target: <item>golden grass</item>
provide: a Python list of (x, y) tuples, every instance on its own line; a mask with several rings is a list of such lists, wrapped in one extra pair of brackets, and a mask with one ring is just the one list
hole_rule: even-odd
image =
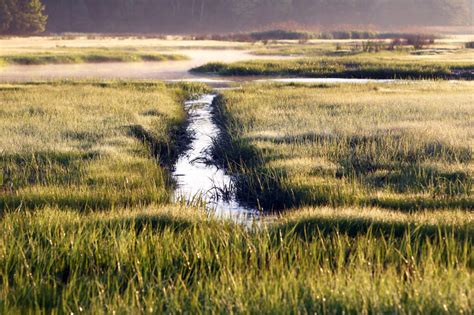
[[(307, 86), (301, 85), (273, 85), (258, 84), (245, 86), (242, 90), (225, 91), (219, 105), (227, 122), (226, 128), (234, 144), (215, 153), (241, 166), (242, 157), (246, 167), (254, 167), (245, 152), (256, 150), (251, 156), (260, 156), (260, 162), (265, 171), (243, 170), (251, 176), (262, 176), (252, 184), (266, 186), (249, 190), (261, 189), (268, 206), (280, 202), (290, 206), (295, 204), (346, 203), (378, 204), (382, 206), (409, 209), (419, 209), (435, 207), (472, 207), (472, 181), (474, 137), (474, 109), (471, 96), (474, 92), (474, 85), (469, 82), (404, 82), (392, 84), (336, 85)], [(270, 188), (273, 184), (279, 187), (275, 192)], [(245, 194), (256, 195), (243, 188)], [(272, 195), (284, 199), (278, 201)]]
[(336, 208), (330, 207), (305, 207), (292, 210), (278, 217), (278, 224), (292, 222), (296, 224), (306, 220), (314, 220), (323, 219), (335, 222), (342, 220), (355, 224), (359, 221), (363, 221), (374, 227), (379, 224), (394, 225), (400, 224), (405, 225), (411, 225), (415, 228), (430, 226), (436, 229), (438, 227), (447, 227), (457, 229), (467, 228), (474, 229), (474, 214), (470, 212), (458, 210), (445, 210), (423, 211), (409, 213), (390, 210), (379, 208), (369, 208), (347, 207)]
[(2, 169), (1, 186), (4, 192), (0, 198), (2, 209), (20, 206), (35, 207), (47, 204), (54, 204), (80, 208), (106, 208), (119, 204), (146, 204), (150, 202), (167, 202), (169, 197), (169, 182), (167, 173), (159, 165), (160, 158), (168, 159), (167, 155), (154, 158), (154, 154), (168, 155), (173, 146), (173, 136), (185, 122), (186, 115), (181, 105), (184, 95), (180, 88), (167, 87), (160, 83), (112, 83), (62, 83), (31, 85), (1, 85), (0, 90), (0, 140)]
[[(472, 279), (472, 228), (465, 224), (426, 229), (426, 219), (418, 216), (414, 221), (422, 224), (410, 226), (408, 215), (400, 214), (401, 222), (391, 222), (375, 208), (365, 213), (366, 227), (353, 213), (348, 217), (352, 225), (336, 218), (328, 222), (314, 215), (310, 221), (300, 216), (295, 222), (282, 221), (257, 229), (249, 229), (240, 225), (208, 218), (198, 211), (174, 206), (151, 206), (144, 208), (116, 209), (102, 213), (79, 213), (66, 209), (46, 208), (33, 212), (9, 213), (0, 220), (0, 311), (17, 312), (158, 313), (207, 312), (252, 313), (329, 313), (333, 312), (374, 313), (389, 312), (468, 313), (472, 311), (471, 287)], [(439, 220), (445, 214), (452, 216), (456, 214), (436, 213)], [(380, 219), (387, 221), (386, 225), (379, 223)]]
[[(169, 204), (171, 189), (166, 170), (157, 160), (171, 160), (177, 136), (186, 119), (181, 100), (209, 91), (202, 85), (167, 85), (155, 82), (55, 82), (36, 84), (0, 84), (0, 189), (0, 313), (213, 313), (458, 313), (472, 313), (472, 258), (473, 214), (465, 210), (447, 209), (409, 213), (374, 207), (305, 207), (246, 226), (210, 216), (204, 209)], [(225, 91), (220, 104), (225, 111), (234, 140), (249, 141), (268, 168), (286, 171), (288, 181), (334, 183), (337, 187), (350, 180), (333, 176), (341, 169), (340, 159), (347, 151), (346, 142), (327, 143), (316, 135), (360, 138), (382, 134), (382, 147), (392, 153), (407, 144), (422, 156), (423, 144), (435, 141), (444, 149), (422, 161), (431, 167), (442, 168), (448, 173), (472, 168), (472, 159), (453, 162), (459, 148), (472, 148), (472, 125), (464, 116), (472, 114), (472, 105), (464, 96), (474, 88), (470, 83), (423, 82), (414, 84), (343, 86), (248, 85), (241, 91)], [(389, 194), (391, 187), (382, 187), (374, 193)], [(362, 183), (356, 182), (355, 189), (364, 190)], [(389, 154), (382, 158), (393, 164)], [(395, 194), (404, 199), (408, 194)]]

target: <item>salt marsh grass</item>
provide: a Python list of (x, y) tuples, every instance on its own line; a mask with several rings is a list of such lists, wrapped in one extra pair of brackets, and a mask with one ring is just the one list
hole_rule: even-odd
[(318, 58), (309, 58), (293, 60), (281, 60), (277, 61), (267, 60), (238, 62), (229, 64), (221, 63), (210, 63), (193, 69), (194, 72), (215, 74), (229, 76), (286, 76), (307, 77), (350, 78), (395, 79), (437, 79), (460, 78), (472, 79), (473, 66), (472, 62), (433, 62), (418, 60), (420, 61), (378, 59), (374, 58), (346, 57), (320, 57)]
[(469, 49), (465, 49), (462, 42), (448, 41), (421, 49), (415, 49), (404, 46), (393, 46), (387, 41), (381, 40), (374, 42), (352, 41), (320, 41), (303, 44), (294, 42), (274, 42), (263, 47), (255, 47), (253, 54), (261, 56), (291, 56), (296, 57), (300, 59), (247, 61), (228, 64), (222, 63), (209, 63), (193, 70), (197, 72), (212, 73), (223, 75), (238, 75), (289, 76), (312, 77), (393, 79), (400, 78), (417, 79), (436, 78), (440, 79), (451, 78), (462, 78), (469, 79), (473, 78), (474, 65), (472, 61), (472, 53)]
[(215, 156), (239, 179), (238, 192), (244, 199), (251, 199), (267, 209), (319, 204), (342, 205), (346, 204), (377, 205), (382, 207), (409, 210), (432, 208), (459, 208), (472, 209), (474, 205), (472, 197), (473, 187), (473, 124), (474, 110), (472, 99), (474, 85), (468, 82), (439, 82), (428, 81), (387, 84), (306, 86), (302, 85), (273, 85), (261, 84), (247, 85), (241, 90), (225, 91), (216, 104), (216, 112), (222, 119), (222, 126), (228, 138), (215, 144)]
[[(283, 218), (262, 228), (250, 229), (234, 223), (209, 218), (199, 210), (172, 206), (151, 206), (147, 208), (120, 209), (99, 213), (82, 214), (74, 211), (46, 207), (33, 213), (18, 212), (6, 214), (0, 223), (0, 310), (7, 312), (24, 312), (41, 311), (57, 313), (202, 313), (344, 313), (470, 313), (472, 309), (472, 220), (466, 220), (465, 214), (449, 211), (437, 213), (409, 215), (376, 209), (357, 210), (311, 209)], [(365, 229), (359, 225), (355, 234), (341, 220), (344, 215), (349, 222), (366, 222)], [(434, 228), (427, 234), (425, 227), (434, 223)]]
[(105, 209), (118, 205), (129, 205), (155, 202), (164, 203), (169, 201), (171, 185), (167, 171), (160, 166), (160, 162), (166, 163), (175, 150), (176, 142), (187, 116), (180, 103), (194, 90), (177, 87), (168, 87), (160, 83), (129, 83), (121, 82), (99, 83), (64, 83), (42, 84), (2, 85), (0, 89), (0, 145), (2, 149), (0, 157), (2, 172), (0, 179), (0, 209), (33, 208), (49, 205), (65, 206), (80, 209)]
[(34, 65), (53, 64), (69, 64), (92, 63), (117, 62), (141, 62), (150, 61), (157, 62), (162, 61), (185, 60), (186, 57), (179, 55), (148, 52), (138, 52), (122, 50), (123, 51), (117, 50), (81, 49), (83, 50), (70, 51), (62, 51), (56, 52), (53, 50), (46, 52), (0, 55), (0, 64)]
[(471, 98), (474, 88), (470, 82), (431, 82), (355, 85), (245, 85), (242, 90), (223, 90), (214, 105), (216, 121), (226, 134), (215, 141), (214, 158), (237, 177), (238, 194), (269, 210), (287, 207), (287, 212), (244, 225), (211, 216), (201, 205), (190, 206), (169, 201), (174, 187), (167, 170), (189, 135), (184, 134), (187, 118), (182, 101), (209, 91), (206, 86), (195, 84), (169, 85), (157, 82), (106, 81), (66, 81), (52, 83), (0, 84), (0, 313), (152, 313), (250, 313), (267, 314), (310, 313), (430, 313), (459, 314), (472, 313), (473, 253), (474, 219), (472, 213), (472, 186), (473, 108)]

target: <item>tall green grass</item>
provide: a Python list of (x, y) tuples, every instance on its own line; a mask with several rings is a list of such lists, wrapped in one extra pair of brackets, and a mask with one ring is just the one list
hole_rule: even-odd
[[(472, 313), (473, 253), (473, 213), (459, 208), (408, 213), (372, 207), (306, 207), (245, 224), (214, 218), (208, 210), (169, 204), (173, 187), (168, 171), (180, 146), (187, 141), (184, 131), (187, 120), (182, 101), (210, 91), (206, 86), (193, 84), (168, 85), (155, 82), (86, 82), (0, 84), (0, 287), (0, 313), (250, 313), (277, 314), (300, 313)], [(263, 194), (292, 206), (300, 204), (347, 204), (302, 199), (283, 199), (289, 195), (298, 198), (304, 193), (341, 200), (378, 197), (377, 202), (409, 202), (411, 198), (423, 198), (439, 207), (442, 201), (472, 204), (469, 180), (472, 167), (470, 130), (471, 102), (466, 96), (473, 87), (468, 82), (452, 84), (427, 82), (422, 84), (349, 86), (248, 85), (241, 91), (225, 91), (215, 105), (216, 120), (226, 133), (216, 144), (215, 157), (236, 175), (242, 191), (253, 192), (260, 201)], [(405, 172), (406, 167), (429, 168), (437, 172), (436, 181), (415, 185), (429, 175)], [(256, 180), (265, 189), (252, 191), (246, 181)], [(371, 181), (381, 174), (396, 176), (391, 179)], [(457, 189), (444, 190), (451, 181)], [(441, 171), (446, 181), (438, 180)]]
[(458, 208), (473, 209), (472, 143), (471, 138), (473, 110), (470, 96), (473, 88), (471, 83), (420, 82), (416, 83), (352, 85), (322, 85), (318, 86), (257, 84), (245, 86), (242, 90), (225, 91), (215, 104), (217, 116), (226, 137), (216, 143), (213, 156), (237, 179), (236, 193), (244, 200), (250, 200), (267, 210), (306, 205), (373, 205), (410, 211), (437, 208)]
[(91, 82), (73, 83), (58, 82), (47, 84), (4, 85), (0, 87), (0, 146), (2, 150), (0, 154), (0, 187), (2, 191), (0, 198), (0, 212), (18, 207), (30, 209), (50, 205), (55, 205), (78, 209), (107, 209), (118, 206), (168, 202), (173, 186), (167, 169), (176, 157), (181, 142), (186, 141), (185, 126), (187, 115), (182, 106), (183, 100), (207, 89), (203, 86), (182, 85), (168, 86), (161, 83), (145, 82), (140, 83), (124, 82), (97, 83)]
[[(427, 234), (422, 227), (430, 220), (443, 220), (450, 212), (409, 219), (398, 218), (398, 224), (407, 228), (399, 235), (397, 226), (388, 222), (384, 227), (365, 210), (366, 227), (353, 234), (337, 220), (326, 221), (314, 216), (311, 224), (299, 218), (296, 224), (289, 218), (259, 229), (250, 229), (228, 222), (215, 221), (192, 209), (152, 207), (148, 209), (118, 210), (96, 214), (86, 214), (49, 208), (32, 213), (9, 213), (0, 220), (0, 312), (111, 313), (266, 313), (270, 314), (309, 313), (472, 313), (472, 221), (433, 229), (433, 233)], [(416, 227), (411, 229), (409, 223), (413, 219)], [(464, 231), (464, 237), (457, 236), (459, 231)]]

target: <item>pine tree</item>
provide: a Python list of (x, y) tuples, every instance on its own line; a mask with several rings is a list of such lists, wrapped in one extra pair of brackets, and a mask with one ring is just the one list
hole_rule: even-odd
[(44, 32), (47, 20), (47, 16), (44, 15), (44, 7), (40, 0), (13, 0), (10, 9), (11, 14), (12, 12), (12, 19), (10, 27), (8, 32), (15, 33), (24, 34), (39, 33)]
[(10, 0), (3, 0), (5, 1), (0, 1), (0, 33), (5, 33), (9, 30), (12, 19), (12, 15), (10, 11)]

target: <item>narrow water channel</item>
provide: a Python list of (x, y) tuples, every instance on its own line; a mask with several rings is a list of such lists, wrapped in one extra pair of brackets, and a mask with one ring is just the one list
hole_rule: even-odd
[(186, 102), (185, 107), (189, 114), (189, 123), (187, 132), (192, 136), (192, 141), (188, 150), (181, 155), (175, 166), (174, 177), (177, 183), (177, 189), (175, 195), (176, 200), (184, 200), (191, 204), (197, 202), (201, 201), (205, 202), (208, 210), (220, 217), (227, 217), (247, 219), (259, 215), (256, 210), (241, 204), (235, 198), (232, 178), (225, 173), (225, 171), (210, 163), (210, 150), (213, 144), (213, 139), (219, 136), (220, 130), (217, 125), (213, 122), (212, 115), (212, 103), (216, 95), (212, 94), (201, 95), (199, 99)]
[[(176, 163), (173, 175), (177, 184), (177, 188), (175, 192), (175, 201), (185, 201), (189, 204), (204, 202), (209, 211), (219, 217), (229, 217), (239, 220), (247, 221), (258, 217), (260, 212), (256, 209), (241, 203), (235, 198), (233, 178), (226, 174), (224, 170), (219, 168), (213, 163), (210, 153), (213, 143), (213, 139), (217, 139), (220, 135), (220, 130), (213, 120), (212, 104), (216, 94), (204, 94), (199, 99), (186, 102), (185, 107), (189, 114), (189, 123), (187, 129), (187, 133), (192, 136), (192, 141), (187, 150), (183, 152)], [(277, 79), (260, 79), (259, 82), (306, 83), (359, 83), (380, 82), (387, 83), (400, 81), (388, 80), (337, 79), (281, 78)], [(222, 85), (227, 86), (230, 82), (223, 80), (215, 79), (206, 83), (217, 87)]]

